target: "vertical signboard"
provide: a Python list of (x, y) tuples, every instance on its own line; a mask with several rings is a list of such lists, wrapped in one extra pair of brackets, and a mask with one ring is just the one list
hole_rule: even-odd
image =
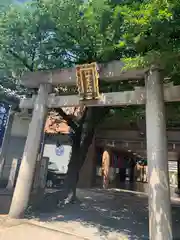
[(78, 65), (76, 68), (76, 72), (77, 84), (80, 97), (80, 100), (92, 100), (99, 99), (100, 96), (99, 91), (99, 80), (98, 67), (96, 63), (92, 63), (88, 64)]
[(0, 103), (0, 150), (2, 147), (3, 141), (6, 129), (6, 128), (8, 121), (10, 110), (10, 105), (4, 103)]

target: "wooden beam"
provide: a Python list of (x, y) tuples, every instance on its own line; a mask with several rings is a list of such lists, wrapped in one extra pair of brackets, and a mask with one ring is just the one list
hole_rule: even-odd
[[(129, 142), (130, 141), (136, 142), (140, 142), (145, 141), (146, 136), (142, 137), (140, 134), (140, 131), (136, 130), (120, 130), (116, 129), (112, 130), (104, 129), (98, 129), (98, 130), (96, 133), (96, 138), (99, 139), (104, 139), (118, 141), (124, 141)], [(169, 142), (175, 143), (175, 144), (179, 142), (180, 144), (180, 130), (169, 130), (171, 129), (167, 130), (167, 138)]]
[[(140, 157), (146, 159), (147, 159), (147, 154), (146, 149), (144, 150), (138, 150), (138, 149), (135, 151), (131, 153), (136, 157)], [(177, 161), (178, 159), (178, 152), (172, 151), (168, 151), (168, 161)]]
[[(142, 141), (141, 142), (137, 141), (116, 141), (104, 139), (96, 139), (96, 146), (103, 147), (105, 146), (116, 149), (122, 149), (131, 152), (137, 152), (146, 151), (146, 142)], [(180, 152), (180, 142), (178, 143), (169, 142), (168, 145), (168, 151), (171, 152)]]
[[(32, 72), (26, 72), (22, 78), (22, 85), (29, 88), (38, 88), (41, 83), (49, 83), (55, 86), (59, 85), (64, 86), (76, 85), (76, 69), (74, 66), (73, 68), (65, 69), (51, 70)], [(101, 80), (110, 81), (108, 82), (115, 81), (126, 80), (143, 79), (145, 73), (147, 69), (141, 69), (135, 70), (123, 71), (124, 64), (120, 61), (113, 61), (106, 64), (98, 64), (99, 69), (100, 79)]]
[[(103, 93), (98, 101), (96, 100), (91, 100), (84, 102), (80, 102), (79, 96), (77, 95), (61, 96), (49, 95), (48, 102), (48, 108), (53, 108), (78, 106), (82, 105), (93, 106), (114, 106), (119, 107), (117, 106), (137, 105), (141, 105), (145, 104), (146, 100), (145, 91), (143, 87), (138, 87), (133, 91), (115, 92), (107, 93)], [(178, 86), (165, 85), (164, 88), (164, 100), (167, 102), (175, 102), (180, 101), (180, 85)], [(34, 97), (30, 99), (22, 99), (20, 102), (20, 108), (28, 109), (32, 109), (34, 105), (36, 97)]]

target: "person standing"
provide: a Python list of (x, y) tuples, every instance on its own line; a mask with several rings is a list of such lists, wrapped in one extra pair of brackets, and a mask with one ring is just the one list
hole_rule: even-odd
[(118, 158), (118, 162), (119, 174), (119, 178), (121, 184), (123, 182), (124, 183), (126, 179), (126, 169), (125, 162), (125, 158), (119, 155)]

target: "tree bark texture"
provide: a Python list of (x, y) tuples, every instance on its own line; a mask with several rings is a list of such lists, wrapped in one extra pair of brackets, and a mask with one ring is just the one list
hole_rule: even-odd
[(71, 157), (69, 162), (67, 176), (64, 183), (63, 191), (60, 197), (59, 205), (63, 205), (70, 202), (74, 201), (76, 197), (76, 188), (78, 181), (79, 177), (79, 173), (85, 161), (88, 150), (92, 142), (96, 126), (107, 112), (109, 110), (106, 108), (87, 107), (85, 111), (82, 118), (81, 119), (73, 137), (72, 138), (72, 150)]

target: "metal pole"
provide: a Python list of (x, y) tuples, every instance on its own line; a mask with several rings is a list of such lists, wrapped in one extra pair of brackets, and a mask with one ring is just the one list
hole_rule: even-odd
[(146, 121), (147, 143), (148, 172), (149, 190), (149, 230), (150, 240), (172, 240), (172, 223), (171, 214), (170, 191), (169, 185), (168, 164), (168, 155), (167, 144), (166, 127), (166, 123), (164, 101), (163, 86), (161, 74), (159, 69), (153, 66), (147, 74), (146, 81)]
[(32, 119), (30, 124), (27, 138), (25, 146), (21, 164), (17, 181), (10, 209), (9, 216), (12, 218), (20, 218), (24, 216), (24, 213), (28, 205), (29, 199), (30, 194), (35, 170), (37, 156), (38, 156), (39, 149), (41, 138), (41, 134), (43, 130), (44, 122), (46, 118), (47, 110), (47, 104), (49, 88), (49, 85), (41, 84), (39, 90), (37, 98), (34, 107)]

